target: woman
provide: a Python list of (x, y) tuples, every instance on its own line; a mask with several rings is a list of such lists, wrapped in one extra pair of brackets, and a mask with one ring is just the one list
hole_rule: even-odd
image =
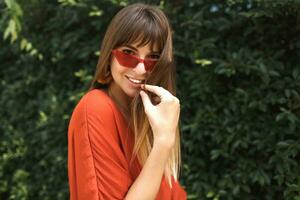
[(115, 15), (108, 28), (101, 46), (101, 52), (96, 71), (90, 90), (84, 95), (74, 110), (70, 121), (68, 133), (68, 168), (70, 191), (70, 199), (85, 199), (89, 200), (104, 199), (155, 199), (159, 200), (186, 199), (186, 192), (182, 189), (177, 180), (179, 174), (180, 160), (180, 138), (178, 128), (178, 124), (180, 108), (179, 101), (175, 96), (175, 88), (171, 30), (168, 20), (162, 11), (158, 7), (141, 4), (134, 4), (124, 8)]

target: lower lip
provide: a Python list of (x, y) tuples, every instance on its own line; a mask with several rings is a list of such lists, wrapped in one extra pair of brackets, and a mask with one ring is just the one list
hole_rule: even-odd
[(130, 82), (132, 86), (137, 87), (141, 87), (139, 86), (143, 83), (135, 83), (130, 80), (127, 76), (125, 76), (129, 82)]

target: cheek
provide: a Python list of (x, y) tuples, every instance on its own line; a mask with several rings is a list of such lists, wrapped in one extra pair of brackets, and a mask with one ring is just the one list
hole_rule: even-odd
[(129, 68), (128, 68), (121, 66), (115, 58), (113, 58), (111, 62), (111, 72), (114, 79), (117, 78), (117, 77), (125, 74)]

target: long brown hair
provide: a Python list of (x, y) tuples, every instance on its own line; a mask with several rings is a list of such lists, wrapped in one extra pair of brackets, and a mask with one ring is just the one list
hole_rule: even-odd
[[(97, 84), (108, 85), (113, 81), (110, 71), (111, 51), (114, 49), (127, 44), (132, 44), (138, 41), (138, 47), (150, 44), (151, 49), (153, 49), (153, 45), (157, 45), (160, 52), (160, 57), (154, 69), (147, 78), (146, 83), (160, 86), (166, 89), (174, 95), (176, 95), (175, 80), (175, 68), (173, 60), (172, 34), (170, 25), (166, 16), (158, 7), (139, 3), (130, 5), (120, 10), (114, 17), (109, 25), (101, 45), (100, 55), (94, 77), (91, 84), (90, 90), (95, 88)], [(144, 165), (151, 151), (153, 144), (153, 133), (144, 109), (140, 96), (136, 95), (133, 99), (130, 108), (130, 118), (129, 123), (134, 133), (135, 141), (132, 158), (137, 156), (141, 165)], [(170, 187), (172, 187), (171, 180), (172, 175), (177, 182), (179, 175), (181, 162), (180, 143), (179, 127), (177, 127), (175, 145), (170, 156), (165, 168), (165, 176), (167, 177)]]

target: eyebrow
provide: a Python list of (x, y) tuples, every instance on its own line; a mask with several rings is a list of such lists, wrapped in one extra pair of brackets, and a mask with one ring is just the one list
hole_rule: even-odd
[[(138, 51), (138, 49), (128, 44), (124, 45), (126, 47), (133, 49), (133, 50)], [(160, 54), (160, 52), (152, 51), (150, 53)]]

